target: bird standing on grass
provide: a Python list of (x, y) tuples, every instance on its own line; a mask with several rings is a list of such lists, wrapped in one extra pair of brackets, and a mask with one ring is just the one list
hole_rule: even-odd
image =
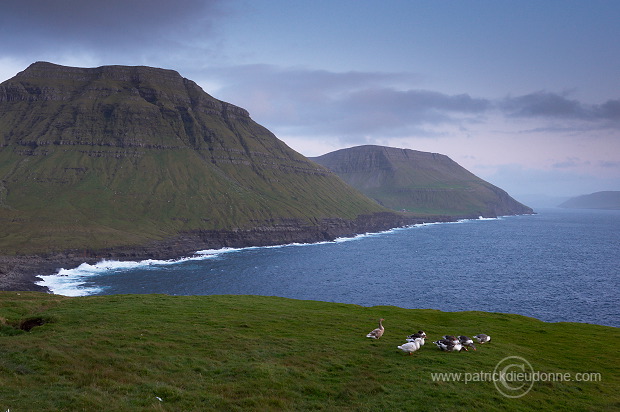
[(383, 319), (382, 317), (379, 321), (379, 325), (378, 327), (367, 334), (366, 337), (374, 339), (380, 339), (384, 332), (384, 328), (382, 324)]
[(421, 345), (424, 345), (424, 340), (427, 336), (425, 332), (421, 330), (416, 333), (410, 335), (406, 337), (406, 339), (408, 342), (412, 342), (413, 341), (417, 338), (421, 338), (422, 340)]
[(475, 352), (476, 348), (472, 339), (466, 336), (462, 335), (461, 334), (458, 338), (463, 347), (467, 347), (472, 348)]
[(467, 348), (462, 345), (458, 338), (451, 335), (444, 335), (444, 337), (440, 340), (432, 342), (442, 351), (455, 352), (459, 352), (463, 350), (467, 351)]
[(414, 352), (420, 349), (422, 338), (418, 338), (414, 339), (416, 340), (410, 341), (399, 346), (396, 347), (409, 355), (410, 355)]
[(474, 337), (478, 342), (479, 344), (483, 344), (488, 342), (492, 339), (491, 338), (489, 335), (483, 334), (479, 334), (474, 336)]

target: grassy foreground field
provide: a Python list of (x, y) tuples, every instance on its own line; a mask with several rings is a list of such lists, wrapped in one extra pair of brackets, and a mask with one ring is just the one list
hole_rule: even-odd
[[(516, 315), (476, 312), (449, 313), (432, 310), (411, 310), (388, 306), (372, 307), (258, 296), (198, 296), (120, 295), (72, 298), (38, 293), (0, 292), (0, 410), (22, 411), (69, 410), (158, 410), (177, 411), (200, 410), (429, 410), (464, 409), (493, 410), (620, 410), (620, 365), (617, 347), (620, 332), (617, 328), (571, 323), (548, 323)], [(504, 397), (485, 373), (492, 373), (500, 361), (509, 356), (518, 356), (529, 362), (535, 372), (567, 376), (573, 381), (539, 380), (524, 397), (512, 398)], [(492, 343), (479, 346), (476, 352), (444, 353), (429, 342), (445, 334), (471, 334), (486, 333), (492, 336)], [(395, 347), (405, 342), (405, 335), (424, 329), (429, 337), (425, 346), (409, 357)], [(386, 332), (379, 341), (364, 338), (382, 316)], [(433, 379), (436, 373), (461, 374), (461, 381)]]

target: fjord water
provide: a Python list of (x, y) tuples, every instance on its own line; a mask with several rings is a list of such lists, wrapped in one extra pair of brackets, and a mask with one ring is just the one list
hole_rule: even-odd
[(521, 314), (547, 321), (583, 322), (620, 327), (620, 211), (554, 209), (542, 209), (535, 215), (461, 221), (457, 223), (429, 224), (324, 243), (209, 251), (181, 261), (103, 262), (95, 266), (85, 265), (73, 270), (63, 270), (57, 275), (43, 277), (43, 283), (55, 293), (70, 295), (143, 293), (160, 293), (176, 295), (249, 294), (357, 304), (365, 306), (392, 305), (407, 308), (425, 308), (453, 311), (473, 310)]

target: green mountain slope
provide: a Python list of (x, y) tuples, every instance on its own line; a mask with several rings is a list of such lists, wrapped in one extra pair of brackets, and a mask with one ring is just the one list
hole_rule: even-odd
[(302, 224), (315, 224), (326, 218), (354, 219), (361, 214), (370, 214), (384, 210), (326, 170), (292, 150), (266, 129), (253, 121), (245, 110), (211, 97), (193, 82), (173, 71), (146, 67), (106, 66), (92, 69), (65, 67), (39, 61), (0, 86), (0, 251), (25, 253), (74, 248), (98, 248), (139, 244), (193, 230), (231, 230), (275, 225), (293, 220)]
[(462, 167), (445, 155), (379, 146), (367, 145), (340, 150), (310, 159), (325, 166), (337, 174), (345, 181), (382, 205), (395, 210), (402, 210), (417, 213), (442, 214), (457, 216), (494, 216), (533, 213), (532, 209), (516, 201), (501, 189), (479, 178)]
[(620, 210), (620, 191), (603, 191), (575, 197), (568, 200), (558, 206), (564, 208), (585, 209), (599, 209)]

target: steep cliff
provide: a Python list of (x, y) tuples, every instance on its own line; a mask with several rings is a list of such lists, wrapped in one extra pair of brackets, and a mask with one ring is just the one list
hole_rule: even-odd
[[(107, 66), (96, 68), (77, 68), (37, 62), (0, 86), (0, 253), (34, 253), (74, 249), (108, 249), (170, 239), (186, 233), (231, 233), (299, 226), (317, 229), (333, 218), (351, 222), (386, 210), (340, 180), (337, 176), (292, 150), (266, 129), (253, 121), (246, 110), (211, 97), (196, 84), (173, 71), (147, 67)], [(392, 213), (393, 224), (402, 218)]]
[(311, 159), (336, 173), (345, 181), (382, 205), (395, 210), (401, 210), (421, 214), (442, 214), (456, 216), (495, 216), (533, 213), (532, 209), (516, 201), (503, 190), (479, 178), (462, 167), (445, 155), (379, 146), (367, 145), (336, 151)]

